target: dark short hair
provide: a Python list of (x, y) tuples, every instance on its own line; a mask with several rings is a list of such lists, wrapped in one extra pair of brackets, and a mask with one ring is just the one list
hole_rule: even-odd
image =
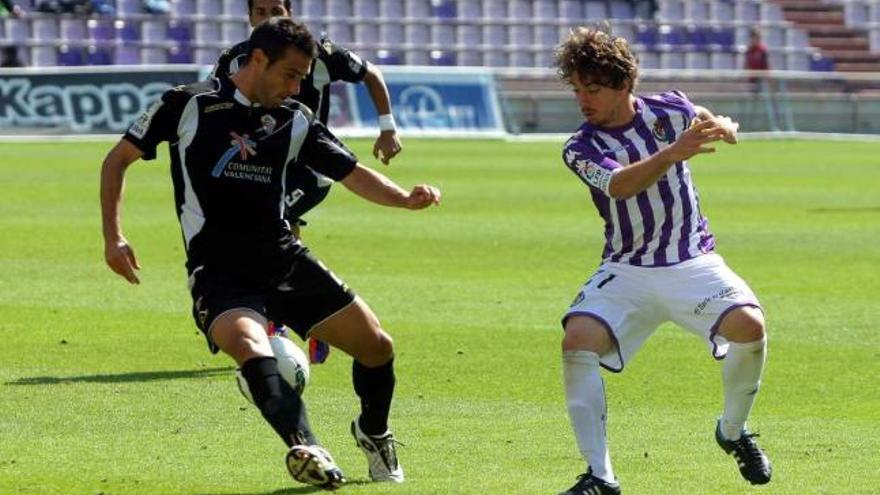
[(248, 60), (252, 55), (255, 49), (260, 49), (266, 55), (270, 66), (283, 57), (288, 49), (293, 48), (313, 58), (317, 55), (316, 41), (305, 25), (284, 17), (272, 17), (258, 25), (251, 34), (249, 42)]
[(566, 82), (571, 83), (573, 77), (577, 76), (585, 84), (597, 84), (615, 89), (622, 89), (627, 87), (631, 92), (634, 88), (638, 77), (638, 64), (625, 39), (614, 36), (599, 27), (580, 27), (574, 29), (556, 50), (556, 65), (559, 77)]
[[(291, 4), (290, 0), (283, 0), (283, 4), (288, 13), (291, 13)], [(253, 8), (253, 0), (248, 0), (248, 13), (250, 13)]]

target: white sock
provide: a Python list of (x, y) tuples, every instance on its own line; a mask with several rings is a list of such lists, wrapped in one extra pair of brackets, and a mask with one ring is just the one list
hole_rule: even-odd
[(615, 481), (606, 442), (606, 415), (607, 411), (603, 381), (600, 373), (599, 358), (596, 353), (587, 351), (565, 351), (563, 355), (563, 366), (566, 398), (569, 415), (580, 451), (590, 467), (594, 476), (610, 482)]
[(723, 364), (724, 411), (721, 421), (721, 433), (727, 440), (736, 440), (740, 438), (741, 432), (745, 425), (759, 388), (766, 356), (766, 336), (759, 341), (747, 343), (731, 343)]

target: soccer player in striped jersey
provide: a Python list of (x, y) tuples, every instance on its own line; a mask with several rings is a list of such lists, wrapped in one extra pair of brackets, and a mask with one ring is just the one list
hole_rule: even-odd
[(606, 443), (606, 399), (600, 367), (619, 373), (658, 326), (670, 320), (704, 339), (715, 359), (722, 360), (724, 407), (715, 427), (716, 440), (726, 453), (734, 454), (742, 476), (755, 485), (769, 482), (773, 468), (745, 425), (760, 385), (766, 352), (765, 324), (761, 307), (750, 287), (714, 252), (715, 242), (700, 208), (700, 200), (688, 167), (688, 160), (700, 154), (714, 152), (713, 142), (736, 143), (738, 124), (690, 102), (682, 92), (672, 91), (653, 96), (634, 95), (639, 67), (626, 41), (595, 28), (578, 28), (558, 47), (556, 63), (561, 78), (573, 88), (575, 99), (586, 121), (564, 146), (564, 163), (587, 186), (593, 204), (604, 221), (605, 245), (600, 266), (582, 287), (563, 319), (564, 337), (562, 343), (566, 401), (576, 440), (587, 463), (586, 471), (565, 494), (620, 494), (620, 485), (613, 472)]

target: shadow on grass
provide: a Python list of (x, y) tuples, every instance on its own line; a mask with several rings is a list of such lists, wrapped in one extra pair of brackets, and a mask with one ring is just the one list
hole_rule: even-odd
[(166, 380), (200, 378), (218, 375), (227, 375), (236, 368), (227, 366), (227, 367), (208, 368), (192, 370), (160, 371), (148, 372), (137, 372), (114, 374), (105, 374), (61, 377), (51, 376), (28, 377), (4, 383), (8, 385), (49, 385), (71, 383), (116, 383), (145, 382)]
[[(234, 492), (212, 493), (200, 493), (195, 495), (284, 495), (307, 494), (323, 492), (325, 491), (319, 487), (311, 486), (297, 486), (272, 491), (262, 492)], [(353, 480), (348, 480), (343, 486), (343, 490), (346, 485), (360, 485), (373, 484), (373, 481), (365, 479), (355, 479)]]
[(859, 213), (880, 213), (880, 207), (841, 207), (837, 208), (819, 208), (807, 210), (810, 213), (829, 214), (840, 213), (838, 214)]

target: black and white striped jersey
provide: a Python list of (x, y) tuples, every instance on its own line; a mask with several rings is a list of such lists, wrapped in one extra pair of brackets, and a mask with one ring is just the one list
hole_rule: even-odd
[(229, 78), (222, 77), (169, 90), (132, 124), (123, 137), (144, 152), (144, 159), (155, 159), (157, 145), (165, 140), (170, 143), (171, 167), (176, 207), (182, 230), (187, 256), (187, 269), (190, 274), (202, 267), (213, 267), (236, 279), (260, 280), (277, 275), (294, 243), (288, 226), (283, 217), (287, 184), (286, 175), (305, 163), (323, 175), (338, 181), (344, 178), (356, 167), (357, 159), (310, 111), (298, 102), (288, 100), (278, 108), (268, 109), (251, 102), (239, 91)]

